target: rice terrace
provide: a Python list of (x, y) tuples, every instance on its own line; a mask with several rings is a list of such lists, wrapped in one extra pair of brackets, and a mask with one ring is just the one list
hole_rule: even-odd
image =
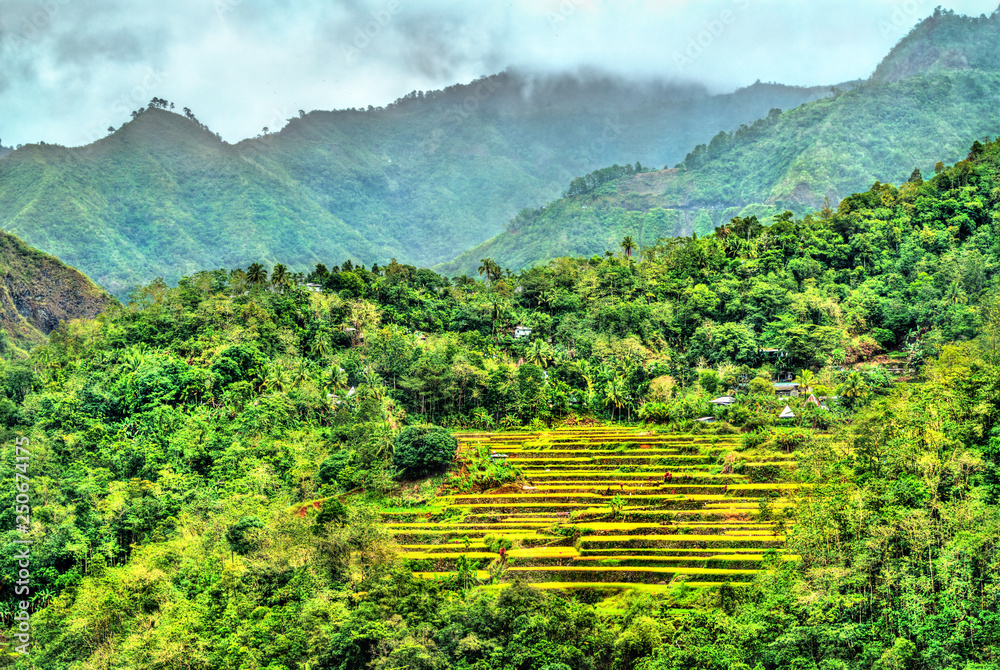
[(458, 577), (471, 583), (502, 584), (518, 578), (545, 589), (577, 589), (595, 586), (666, 592), (681, 585), (700, 588), (748, 582), (772, 560), (794, 559), (784, 553), (785, 533), (791, 522), (791, 500), (797, 485), (784, 483), (785, 474), (795, 466), (794, 455), (779, 451), (743, 456), (744, 438), (739, 435), (693, 435), (612, 428), (573, 428), (531, 433), (459, 433), (460, 461), (473, 453), (506, 462), (520, 474), (516, 483), (480, 492), (461, 492), (458, 475), (429, 512), (390, 512), (383, 515), (402, 551), (402, 557), (419, 577), (431, 579)]

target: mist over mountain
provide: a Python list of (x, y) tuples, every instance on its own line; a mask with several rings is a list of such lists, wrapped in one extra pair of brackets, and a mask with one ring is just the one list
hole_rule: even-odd
[(930, 175), (940, 158), (951, 164), (964, 158), (972, 142), (1000, 132), (1000, 64), (995, 46), (1000, 42), (1000, 13), (974, 19), (939, 10), (917, 26), (889, 53), (869, 80), (851, 90), (781, 113), (775, 113), (731, 133), (720, 132), (708, 143), (697, 146), (675, 168), (617, 179), (538, 209), (523, 211), (496, 237), (438, 268), (445, 273), (474, 273), (484, 256), (514, 270), (566, 255), (589, 255), (615, 248), (624, 236), (631, 234), (640, 245), (652, 244), (658, 237), (708, 233), (738, 214), (766, 216), (787, 210), (802, 213), (822, 207), (826, 201), (834, 206), (845, 196), (865, 189), (877, 181), (901, 183), (917, 168)]
[(789, 108), (831, 94), (831, 87), (800, 88), (759, 83), (726, 95), (711, 95), (702, 87), (656, 82), (623, 82), (595, 73), (545, 77), (511, 71), (433, 92), (415, 91), (380, 109), (301, 112), (282, 126), (232, 146), (196, 120), (158, 107), (137, 110), (133, 120), (92, 145), (73, 149), (50, 145), (27, 145), (0, 163), (0, 226), (76, 266), (121, 297), (133, 286), (161, 276), (170, 282), (200, 268), (283, 262), (303, 271), (320, 262), (384, 262), (391, 258), (422, 265), (442, 262), (498, 233), (521, 208), (540, 205), (559, 196), (571, 178), (613, 162), (636, 162), (657, 167), (678, 162), (693, 145), (706, 141), (721, 128), (735, 128), (779, 108)]

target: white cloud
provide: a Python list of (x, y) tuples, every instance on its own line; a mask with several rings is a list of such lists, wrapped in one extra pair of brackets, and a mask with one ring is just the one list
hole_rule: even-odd
[[(4, 0), (0, 21), (0, 136), (5, 144), (44, 141), (75, 145), (87, 142), (110, 125), (118, 126), (155, 94), (194, 109), (199, 118), (232, 142), (257, 133), (265, 124), (273, 128), (298, 109), (326, 109), (384, 104), (410, 91), (439, 88), (511, 67), (551, 71), (589, 67), (638, 78), (692, 79), (720, 92), (760, 80), (803, 85), (830, 84), (868, 76), (888, 50), (920, 19), (932, 13), (937, 1), (921, 0), (642, 0), (626, 3), (603, 0), (514, 0), (506, 3), (451, 0), (304, 0), (289, 6), (277, 0), (176, 0), (167, 4), (149, 0)], [(953, 0), (947, 7), (973, 16), (994, 11), (997, 0)]]

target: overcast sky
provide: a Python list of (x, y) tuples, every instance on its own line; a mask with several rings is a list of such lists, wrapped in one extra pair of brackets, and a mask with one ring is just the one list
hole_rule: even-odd
[(967, 15), (991, 14), (999, 0), (615, 0), (514, 0), (510, 2), (463, 0), (171, 0), (0, 0), (0, 140), (5, 145), (44, 141), (76, 146), (102, 136), (109, 125), (119, 126), (154, 95), (192, 108), (199, 118), (230, 142), (257, 134), (265, 124), (275, 130), (298, 111), (384, 104), (410, 91), (440, 88), (512, 67), (555, 71), (594, 66), (627, 76), (695, 80), (721, 93), (759, 80), (802, 85), (830, 84), (868, 76), (887, 51), (938, 4)]

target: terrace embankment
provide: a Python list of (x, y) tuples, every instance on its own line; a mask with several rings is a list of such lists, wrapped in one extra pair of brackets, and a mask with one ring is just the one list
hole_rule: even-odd
[[(487, 452), (516, 466), (521, 473), (516, 486), (475, 493), (448, 493), (438, 501), (442, 514), (386, 515), (386, 520), (413, 572), (423, 578), (451, 577), (461, 566), (478, 579), (500, 584), (519, 578), (549, 588), (621, 587), (658, 588), (685, 581), (690, 587), (747, 582), (771, 561), (796, 559), (785, 554), (785, 533), (790, 526), (791, 498), (798, 486), (784, 482), (786, 473), (795, 466), (794, 455), (772, 451), (758, 456), (732, 458), (741, 446), (741, 436), (704, 436), (654, 433), (622, 428), (574, 428), (535, 433), (485, 433), (457, 435), (462, 453)], [(771, 481), (760, 481), (763, 471)]]

